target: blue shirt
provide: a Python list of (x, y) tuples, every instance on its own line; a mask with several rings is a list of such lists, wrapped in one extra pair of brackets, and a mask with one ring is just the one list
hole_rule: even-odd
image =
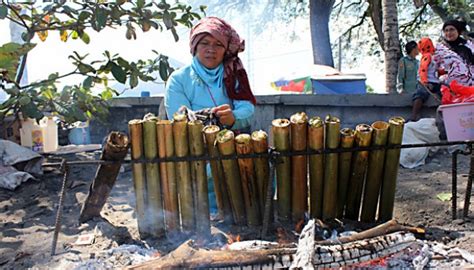
[(201, 79), (193, 69), (190, 64), (178, 70), (173, 72), (167, 82), (165, 98), (164, 102), (168, 119), (172, 119), (174, 113), (183, 105), (194, 111), (219, 106), (224, 104), (228, 104), (232, 107), (235, 120), (232, 129), (242, 129), (250, 126), (255, 108), (251, 102), (246, 100), (233, 100), (228, 97), (227, 93), (223, 87), (209, 86)]

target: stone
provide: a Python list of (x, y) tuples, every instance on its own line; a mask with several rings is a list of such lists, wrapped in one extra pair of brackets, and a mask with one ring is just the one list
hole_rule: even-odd
[(460, 225), (464, 224), (465, 221), (462, 219), (456, 219), (452, 221), (453, 224)]

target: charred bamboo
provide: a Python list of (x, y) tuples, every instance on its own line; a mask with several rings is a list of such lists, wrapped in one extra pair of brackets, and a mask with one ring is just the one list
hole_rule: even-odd
[[(136, 214), (139, 234), (143, 238), (150, 234), (150, 230), (148, 225), (146, 222), (146, 212), (147, 204), (146, 200), (147, 196), (146, 189), (146, 177), (143, 163), (135, 163), (132, 165), (132, 169), (136, 206)], [(131, 143), (131, 159), (136, 160), (143, 158), (143, 133), (142, 120), (138, 119), (130, 120), (128, 124)]]
[[(245, 225), (246, 221), (246, 214), (245, 210), (244, 197), (242, 191), (242, 186), (240, 180), (240, 176), (238, 164), (237, 160), (233, 159), (222, 160), (222, 165), (224, 170), (224, 174), (229, 193), (230, 200), (233, 214), (234, 222), (237, 225)], [(217, 137), (217, 141), (220, 154), (225, 155), (231, 155), (235, 154), (234, 135), (233, 131), (227, 130), (223, 130), (218, 133)]]
[[(175, 233), (179, 228), (179, 209), (178, 200), (177, 183), (175, 171), (175, 164), (172, 162), (160, 162), (160, 174), (163, 197), (163, 202), (164, 206), (166, 231), (169, 233)], [(159, 120), (157, 123), (158, 147), (159, 152), (158, 153), (160, 158), (169, 158), (174, 156), (174, 142), (173, 137), (172, 122), (168, 120)]]
[[(364, 196), (361, 213), (361, 221), (369, 223), (375, 222), (378, 201), (381, 185), (381, 179), (383, 175), (384, 162), (385, 158), (385, 150), (383, 149), (371, 151), (369, 159), (368, 169), (364, 192)], [(383, 121), (377, 121), (371, 125), (373, 130), (371, 146), (385, 146), (387, 142), (389, 123)]]
[[(324, 183), (323, 206), (322, 216), (323, 220), (335, 218), (337, 213), (337, 195), (338, 191), (337, 187), (338, 179), (338, 153), (330, 153), (325, 155)], [(339, 146), (340, 136), (340, 119), (336, 117), (328, 115), (325, 120), (326, 135), (325, 140), (327, 149), (334, 149)]]
[[(291, 213), (291, 163), (289, 157), (280, 157), (276, 167), (277, 176), (278, 216), (280, 221), (289, 221)], [(290, 121), (287, 119), (276, 119), (272, 121), (273, 144), (276, 150), (280, 152), (288, 152), (290, 149)]]
[[(238, 161), (240, 172), (242, 188), (244, 199), (247, 222), (248, 226), (256, 226), (261, 225), (261, 219), (259, 203), (257, 183), (254, 171), (254, 166), (253, 162), (251, 158), (239, 158)], [(235, 142), (236, 150), (237, 154), (249, 154), (253, 153), (250, 135), (246, 134), (240, 134), (235, 138)]]
[[(176, 175), (178, 186), (179, 203), (181, 215), (181, 219), (182, 231), (186, 233), (190, 233), (194, 231), (195, 227), (194, 214), (194, 203), (191, 174), (189, 162), (185, 161), (176, 162)], [(175, 114), (173, 124), (174, 148), (177, 157), (185, 157), (189, 155), (189, 151), (187, 127), (187, 117), (183, 114)]]
[[(363, 187), (368, 164), (369, 152), (367, 151), (360, 151), (355, 153), (353, 159), (351, 177), (350, 176), (349, 188), (350, 192), (348, 192), (347, 197), (347, 201), (345, 213), (346, 218), (354, 220), (358, 220)], [(364, 124), (356, 125), (356, 133), (355, 138), (356, 146), (361, 147), (366, 147), (370, 146), (372, 133), (372, 127), (368, 125)]]
[[(351, 166), (352, 152), (345, 152), (339, 154), (339, 160), (338, 191), (337, 218), (343, 218), (344, 209), (346, 202), (348, 187), (351, 171), (350, 172)], [(349, 128), (345, 128), (341, 130), (341, 136), (340, 147), (346, 149), (352, 148), (354, 143), (355, 133), (353, 129)]]
[[(194, 193), (196, 194), (195, 201), (196, 227), (197, 234), (201, 237), (206, 237), (210, 236), (210, 221), (209, 206), (208, 191), (206, 167), (206, 161), (193, 161), (191, 165), (193, 182), (195, 182), (196, 191)], [(205, 154), (204, 138), (202, 132), (204, 126), (200, 120), (188, 122), (188, 130), (191, 156), (199, 157)]]
[[(310, 186), (309, 194), (310, 200), (310, 216), (313, 218), (322, 218), (323, 195), (324, 179), (324, 157), (321, 153), (320, 155), (310, 155), (310, 167), (309, 165), (310, 180), (309, 186)], [(308, 147), (312, 150), (322, 150), (324, 147), (324, 121), (319, 117), (314, 117), (309, 120), (308, 137)]]
[[(233, 219), (232, 214), (232, 209), (230, 203), (228, 192), (225, 181), (224, 174), (221, 161), (216, 160), (211, 160), (210, 163), (211, 169), (211, 173), (213, 178), (214, 188), (219, 215), (221, 217), (227, 222), (232, 222)], [(219, 126), (210, 125), (205, 127), (203, 131), (205, 136), (208, 152), (211, 157), (219, 157), (219, 152), (216, 139), (217, 135), (220, 130)]]
[[(295, 223), (303, 219), (307, 209), (308, 193), (307, 182), (307, 157), (304, 155), (300, 155), (291, 157), (291, 164), (292, 168), (291, 172), (292, 176), (291, 178), (292, 188), (292, 218)], [(291, 147), (292, 151), (302, 151), (306, 150), (307, 144), (307, 132), (308, 118), (305, 112), (301, 112), (294, 114), (290, 117), (291, 127)]]
[[(269, 178), (269, 163), (268, 158), (264, 157), (254, 158), (254, 166), (258, 192), (260, 214), (263, 216), (264, 212), (265, 204), (265, 200), (268, 188)], [(254, 131), (251, 136), (252, 142), (252, 146), (255, 153), (268, 153), (268, 134), (264, 131), (260, 130), (258, 131)]]
[[(382, 221), (390, 220), (393, 215), (394, 204), (396, 185), (400, 155), (400, 149), (389, 149), (386, 151), (385, 162), (380, 199), (379, 208), (379, 220)], [(389, 120), (388, 141), (388, 145), (400, 145), (402, 142), (403, 131), (405, 120), (401, 117), (394, 117)]]
[[(146, 183), (148, 199), (147, 218), (151, 227), (151, 234), (156, 237), (160, 237), (164, 235), (165, 231), (163, 207), (162, 201), (159, 171), (159, 167), (157, 163), (150, 162), (145, 164), (146, 177), (147, 181)], [(144, 117), (143, 126), (144, 157), (148, 160), (152, 160), (158, 157), (158, 153), (156, 124), (157, 118), (148, 115)]]

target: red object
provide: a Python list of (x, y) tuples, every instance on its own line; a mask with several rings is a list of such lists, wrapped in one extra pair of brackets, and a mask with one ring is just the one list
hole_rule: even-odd
[(428, 83), (428, 68), (432, 60), (432, 54), (434, 54), (435, 50), (435, 48), (430, 38), (422, 38), (418, 43), (418, 47), (422, 55), (422, 56), (419, 69), (420, 81), (424, 84)]
[(442, 104), (452, 104), (470, 102), (474, 102), (474, 86), (465, 86), (460, 84), (456, 81), (452, 81), (448, 87), (444, 85), (441, 87), (442, 99)]

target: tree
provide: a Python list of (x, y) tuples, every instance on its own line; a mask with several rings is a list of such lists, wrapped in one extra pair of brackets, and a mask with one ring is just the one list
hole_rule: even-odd
[[(137, 26), (144, 32), (154, 29), (161, 31), (169, 29), (177, 42), (178, 38), (176, 28), (179, 24), (191, 28), (193, 20), (201, 17), (190, 6), (177, 3), (172, 6), (164, 1), (154, 2), (119, 0), (113, 2), (97, 1), (72, 2), (66, 1), (59, 1), (41, 6), (33, 3), (23, 4), (2, 0), (0, 4), (0, 20), (8, 20), (25, 28), (23, 35), (24, 44), (8, 43), (0, 47), (0, 87), (8, 93), (10, 98), (0, 105), (0, 119), (9, 113), (17, 116), (20, 111), (24, 117), (41, 119), (46, 111), (55, 112), (64, 118), (66, 122), (84, 121), (93, 117), (104, 117), (107, 113), (107, 101), (118, 93), (108, 86), (109, 79), (114, 79), (123, 84), (128, 83), (132, 89), (141, 81), (148, 81), (156, 79), (149, 75), (155, 71), (159, 71), (160, 77), (165, 81), (173, 70), (169, 65), (166, 55), (156, 53), (155, 59), (128, 61), (117, 54), (104, 51), (102, 59), (89, 60), (87, 54), (73, 53), (69, 58), (76, 68), (63, 74), (55, 73), (42, 80), (25, 85), (20, 84), (28, 53), (36, 47), (32, 40), (36, 36), (42, 41), (46, 40), (51, 32), (58, 32), (61, 40), (65, 42), (69, 39), (79, 39), (87, 44), (91, 41), (88, 32), (93, 31), (99, 32), (106, 28), (114, 28), (125, 26), (125, 35), (127, 39), (137, 39)], [(79, 84), (67, 86), (60, 90), (56, 86), (60, 78), (77, 75), (82, 77)], [(92, 89), (100, 85), (104, 90), (98, 95), (93, 95)]]
[(386, 91), (390, 93), (396, 91), (398, 65), (397, 65), (400, 53), (399, 46), (398, 21), (397, 0), (382, 0), (383, 18), (383, 25), (384, 43), (385, 59)]
[(318, 64), (330, 66), (334, 67), (333, 57), (332, 52), (330, 38), (329, 27), (329, 23), (330, 15), (332, 11), (335, 0), (310, 0), (309, 6), (310, 18), (310, 22), (311, 36), (313, 52), (313, 60), (314, 64)]

